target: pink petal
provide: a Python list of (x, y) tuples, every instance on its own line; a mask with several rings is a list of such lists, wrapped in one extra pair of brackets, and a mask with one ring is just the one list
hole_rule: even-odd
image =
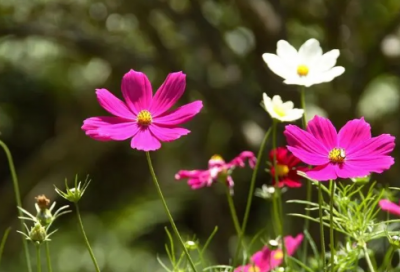
[(128, 106), (134, 114), (138, 114), (138, 112), (144, 109), (148, 109), (151, 103), (152, 99), (152, 89), (151, 84), (148, 79), (146, 75), (140, 72), (138, 72), (131, 70), (125, 74), (122, 80), (121, 88), (123, 96)]
[(355, 119), (348, 122), (340, 129), (338, 136), (338, 146), (345, 149), (346, 153), (350, 153), (354, 150), (357, 150), (359, 145), (364, 143), (370, 139), (371, 139), (371, 129), (370, 125), (362, 119)]
[(400, 206), (386, 199), (383, 199), (379, 201), (379, 205), (381, 209), (388, 212), (393, 214), (398, 215), (400, 216)]
[(328, 155), (330, 150), (322, 144), (312, 135), (296, 126), (292, 125), (287, 125), (285, 128), (284, 134), (286, 137), (288, 144), (288, 149), (292, 152), (295, 157), (308, 164), (313, 165), (322, 165), (328, 163), (329, 161)]
[(176, 140), (182, 136), (186, 135), (190, 133), (190, 131), (184, 128), (175, 127), (173, 128), (164, 127), (158, 126), (152, 123), (149, 127), (151, 133), (161, 141), (163, 142), (167, 142)]
[(352, 162), (352, 163), (345, 161), (344, 163), (335, 165), (336, 169), (336, 173), (339, 178), (347, 179), (348, 178), (355, 178), (365, 176), (371, 173), (370, 172), (368, 168), (369, 167), (360, 167), (356, 165)]
[(392, 152), (395, 146), (395, 137), (388, 134), (383, 134), (376, 137), (370, 138), (369, 140), (365, 141), (358, 145), (356, 150), (351, 150), (351, 152), (346, 152), (346, 160), (350, 160), (367, 159), (376, 156), (388, 155), (391, 151)]
[(240, 266), (235, 269), (234, 272), (248, 272), (252, 266), (253, 265), (246, 265), (244, 266)]
[(132, 139), (131, 143), (131, 147), (134, 149), (145, 151), (154, 151), (160, 148), (161, 144), (159, 140), (152, 134), (148, 128), (145, 128), (141, 127), (141, 128), (136, 135)]
[(198, 114), (203, 106), (202, 101), (195, 101), (188, 104), (182, 106), (170, 112), (167, 112), (155, 118), (154, 117), (153, 123), (168, 126), (172, 126), (181, 124), (186, 122), (193, 118), (196, 114)]
[(129, 119), (135, 119), (134, 115), (122, 101), (116, 97), (106, 89), (97, 89), (96, 92), (97, 98), (101, 106), (110, 113), (116, 116)]
[(180, 179), (191, 178), (196, 178), (200, 176), (200, 174), (208, 170), (181, 170), (175, 175), (175, 179), (180, 180)]
[(329, 119), (321, 117), (316, 115), (313, 119), (308, 122), (307, 127), (307, 131), (310, 133), (329, 150), (331, 150), (336, 147), (337, 147), (338, 142), (337, 141), (337, 132), (335, 128)]
[(292, 256), (296, 251), (299, 246), (301, 245), (303, 238), (303, 234), (299, 234), (295, 237), (289, 236), (286, 236), (284, 239), (286, 248), (288, 255)]
[(169, 74), (164, 82), (157, 91), (153, 99), (150, 109), (154, 118), (162, 114), (172, 107), (182, 95), (184, 92), (186, 84), (186, 75), (181, 72), (177, 72)]
[(320, 181), (324, 181), (333, 180), (337, 179), (337, 176), (334, 164), (329, 163), (327, 164), (318, 166), (310, 170), (305, 171), (308, 177)]
[(367, 175), (371, 173), (372, 172), (377, 173), (381, 173), (384, 171), (389, 169), (394, 163), (394, 158), (390, 156), (385, 156), (379, 155), (377, 156), (361, 158), (351, 159), (345, 161), (344, 165), (353, 167), (355, 169), (360, 172), (360, 173), (352, 177), (359, 177)]
[(125, 140), (134, 136), (138, 132), (139, 128), (136, 123), (128, 120), (117, 117), (93, 117), (85, 120), (82, 129), (86, 131), (86, 135), (97, 140), (103, 140), (101, 141), (111, 140), (120, 141)]

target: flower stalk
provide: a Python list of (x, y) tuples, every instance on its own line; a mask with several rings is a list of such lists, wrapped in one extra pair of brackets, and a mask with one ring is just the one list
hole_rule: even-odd
[(80, 211), (77, 201), (75, 204), (77, 217), (81, 232), (83, 236), (85, 243), (86, 246), (91, 258), (96, 271), (96, 272), (100, 272), (100, 269), (95, 257), (89, 241), (85, 232), (83, 223), (81, 217)]
[(152, 179), (157, 190), (157, 192), (161, 200), (166, 213), (168, 217), (175, 234), (178, 238), (189, 263), (194, 272), (198, 272), (188, 250), (187, 249), (183, 240), (180, 235), (170, 211), (168, 207), (164, 197), (160, 186), (158, 181), (154, 170), (149, 152), (146, 152), (146, 156), (149, 168), (152, 178)]
[(272, 127), (270, 127), (265, 134), (265, 135), (262, 141), (259, 151), (258, 151), (256, 163), (253, 171), (250, 183), (249, 193), (248, 194), (246, 206), (244, 216), (242, 223), (241, 232), (237, 246), (237, 247), (234, 260), (236, 260), (238, 257), (240, 250), (241, 245), (245, 234), (246, 229), (251, 206), (254, 194), (255, 187), (255, 183), (258, 171), (261, 161), (264, 149), (265, 149), (266, 142), (267, 142), (272, 129)]
[(41, 251), (40, 244), (36, 244), (36, 254), (37, 260), (36, 258), (37, 264), (37, 272), (41, 272)]
[(49, 242), (46, 242), (46, 252), (47, 268), (48, 272), (52, 272), (52, 267), (50, 253), (50, 247)]
[[(9, 168), (11, 173), (14, 189), (16, 202), (17, 202), (17, 206), (22, 207), (22, 203), (19, 189), (19, 185), (17, 176), (11, 152), (7, 146), (4, 142), (0, 140), (0, 145), (3, 149), (6, 155), (9, 164)], [(23, 236), (22, 238), (23, 246), (24, 250), (25, 258), (27, 266), (28, 272), (32, 272), (30, 256), (27, 241)], [(22, 212), (19, 209), (18, 212), (19, 216), (23, 216)], [(24, 226), (24, 225), (22, 221), (21, 222), (21, 227), (23, 230)]]
[(330, 180), (330, 223), (330, 237), (331, 257), (331, 271), (333, 272), (334, 270), (334, 266), (335, 248), (334, 234), (333, 221), (333, 211), (334, 201), (335, 189), (335, 185), (333, 180)]
[[(326, 260), (325, 245), (324, 225), (323, 218), (323, 209), (322, 211), (323, 200), (322, 187), (321, 182), (318, 182), (318, 195), (319, 211), (320, 231), (321, 249), (322, 271), (325, 271)], [(311, 181), (307, 181), (310, 183), (311, 185)]]

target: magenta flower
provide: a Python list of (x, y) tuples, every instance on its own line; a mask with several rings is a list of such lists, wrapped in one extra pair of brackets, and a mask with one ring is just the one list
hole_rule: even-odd
[(379, 205), (381, 209), (390, 213), (393, 214), (400, 216), (400, 205), (394, 203), (386, 199), (383, 199), (379, 201)]
[(188, 185), (193, 189), (198, 189), (207, 186), (211, 186), (215, 182), (219, 180), (223, 180), (231, 188), (235, 185), (231, 176), (232, 172), (235, 167), (245, 167), (245, 162), (247, 159), (251, 168), (254, 168), (256, 162), (256, 158), (252, 152), (248, 151), (244, 151), (231, 161), (227, 164), (221, 156), (217, 155), (212, 156), (209, 161), (207, 170), (181, 170), (175, 175), (175, 179), (179, 180), (184, 179), (188, 179)]
[[(233, 272), (268, 272), (279, 266), (283, 260), (283, 253), (281, 249), (272, 250), (265, 246), (263, 249), (255, 253), (251, 258), (251, 263), (246, 265), (237, 267)], [(288, 236), (284, 238), (285, 247), (288, 255), (291, 256), (295, 253), (297, 249), (300, 245), (303, 239), (303, 235), (299, 233), (296, 237)]]
[(105, 89), (97, 89), (96, 92), (99, 103), (104, 109), (114, 116), (96, 117), (89, 118), (84, 121), (82, 128), (88, 136), (96, 140), (103, 141), (122, 141), (131, 138), (131, 147), (138, 150), (149, 151), (158, 150), (161, 146), (161, 142), (166, 142), (173, 141), (191, 132), (189, 130), (177, 126), (192, 119), (201, 109), (203, 105), (201, 101), (196, 101), (182, 106), (172, 111), (170, 109), (178, 100), (184, 92), (186, 84), (185, 82), (186, 76), (182, 72), (170, 73), (164, 82), (153, 97), (151, 84), (145, 74), (131, 70), (123, 76), (121, 88), (125, 103)]
[(368, 175), (372, 172), (381, 173), (385, 170), (389, 169), (394, 162), (394, 158), (388, 155), (393, 151), (395, 145), (394, 140), (396, 138), (388, 134), (384, 134), (372, 138), (370, 125), (363, 118), (351, 120), (342, 127), (338, 134), (330, 120), (316, 115), (307, 125), (307, 130), (305, 131), (294, 125), (287, 125), (284, 133), (288, 143), (288, 149), (299, 159), (305, 163), (316, 167), (306, 172), (310, 178), (322, 181), (340, 178), (354, 178)]

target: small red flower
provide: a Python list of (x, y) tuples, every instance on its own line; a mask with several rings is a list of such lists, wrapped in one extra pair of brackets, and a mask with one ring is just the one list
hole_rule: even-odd
[(302, 162), (292, 154), (284, 147), (278, 147), (270, 152), (270, 159), (271, 165), (270, 172), (274, 181), (275, 174), (275, 170), (273, 160), (274, 162), (274, 153), (276, 153), (276, 170), (279, 181), (278, 186), (282, 187), (286, 186), (292, 188), (300, 187), (303, 185), (300, 181), (301, 177), (297, 174), (297, 170), (304, 171), (308, 168), (301, 166), (297, 166)]

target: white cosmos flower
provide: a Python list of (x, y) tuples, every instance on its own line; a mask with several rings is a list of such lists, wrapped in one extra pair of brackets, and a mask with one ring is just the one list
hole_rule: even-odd
[(276, 119), (282, 122), (289, 122), (294, 121), (299, 119), (303, 116), (304, 112), (304, 110), (302, 109), (298, 109), (294, 108), (294, 105), (292, 101), (288, 101), (284, 103), (279, 95), (275, 95), (272, 99), (269, 97), (264, 93), (263, 94), (263, 104), (265, 109), (270, 115), (273, 119)]
[(264, 61), (273, 72), (279, 76), (285, 79), (284, 83), (289, 84), (301, 85), (308, 87), (312, 85), (331, 81), (336, 77), (344, 73), (344, 67), (338, 66), (335, 67), (336, 61), (340, 54), (339, 50), (335, 49), (323, 54), (319, 42), (315, 39), (309, 39), (302, 45), (298, 51), (286, 41), (282, 40), (278, 41), (277, 46), (277, 55), (268, 53), (264, 53), (262, 56)]

